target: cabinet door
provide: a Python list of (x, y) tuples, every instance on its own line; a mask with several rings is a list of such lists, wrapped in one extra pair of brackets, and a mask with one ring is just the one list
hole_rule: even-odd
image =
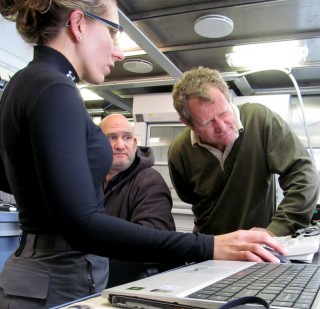
[(155, 163), (154, 168), (159, 171), (162, 176), (170, 189), (173, 200), (173, 207), (172, 211), (176, 224), (177, 230), (182, 231), (187, 231), (189, 232), (193, 230), (193, 214), (191, 210), (191, 205), (185, 203), (180, 200), (172, 184), (169, 173), (167, 158), (168, 149), (170, 144), (174, 137), (185, 129), (184, 125), (180, 123), (172, 123), (168, 124), (148, 124), (147, 145), (153, 149), (155, 157)]

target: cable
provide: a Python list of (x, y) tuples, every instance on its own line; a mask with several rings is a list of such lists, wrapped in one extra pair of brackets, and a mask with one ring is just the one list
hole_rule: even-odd
[(312, 148), (309, 132), (307, 125), (307, 123), (304, 111), (304, 106), (300, 90), (296, 80), (290, 71), (291, 70), (278, 68), (274, 68), (272, 69), (253, 70), (242, 73), (240, 74), (243, 76), (248, 75), (264, 71), (275, 70), (277, 70), (283, 72), (287, 75), (288, 75), (291, 80), (293, 84), (298, 97), (298, 99), (301, 109), (303, 121), (303, 123), (307, 139), (308, 147), (309, 145), (310, 154), (314, 164), (316, 165), (316, 161), (314, 156), (313, 147)]
[(226, 309), (235, 308), (239, 308), (240, 305), (253, 304), (257, 304), (261, 305), (266, 309), (270, 309), (270, 305), (266, 300), (259, 297), (253, 296), (244, 296), (246, 297), (241, 297), (237, 299), (232, 300), (229, 302), (220, 307), (219, 309)]

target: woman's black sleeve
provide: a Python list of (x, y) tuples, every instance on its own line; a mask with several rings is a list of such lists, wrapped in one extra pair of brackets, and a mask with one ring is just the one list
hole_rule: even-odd
[(86, 135), (87, 121), (87, 113), (80, 97), (72, 87), (57, 87), (56, 91), (52, 89), (46, 93), (45, 98), (34, 107), (31, 118), (30, 134), (33, 138), (33, 147), (36, 159), (42, 190), (46, 195), (46, 204), (53, 219), (61, 232), (67, 239), (73, 248), (79, 250), (99, 255), (120, 259), (137, 261), (166, 262), (174, 261), (181, 262), (201, 261), (213, 258), (213, 237), (208, 235), (161, 231), (140, 226), (114, 217), (108, 216), (98, 210), (95, 189), (88, 159)]

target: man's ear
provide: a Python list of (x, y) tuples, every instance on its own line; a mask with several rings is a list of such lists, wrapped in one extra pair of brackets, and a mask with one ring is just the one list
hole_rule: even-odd
[(72, 35), (76, 41), (80, 42), (82, 37), (83, 32), (84, 22), (85, 17), (83, 12), (80, 10), (75, 10), (71, 13), (70, 18), (68, 24)]
[(179, 118), (180, 122), (187, 126), (188, 127), (192, 129), (193, 129), (191, 124), (186, 122), (185, 120), (180, 117)]
[(134, 137), (134, 141), (133, 139), (135, 146), (136, 150), (138, 146), (138, 142), (136, 137)]

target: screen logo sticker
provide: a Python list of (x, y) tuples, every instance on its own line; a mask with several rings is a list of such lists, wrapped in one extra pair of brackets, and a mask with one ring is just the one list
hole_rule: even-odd
[(138, 291), (145, 289), (144, 287), (138, 287), (135, 286), (127, 288), (127, 290)]

